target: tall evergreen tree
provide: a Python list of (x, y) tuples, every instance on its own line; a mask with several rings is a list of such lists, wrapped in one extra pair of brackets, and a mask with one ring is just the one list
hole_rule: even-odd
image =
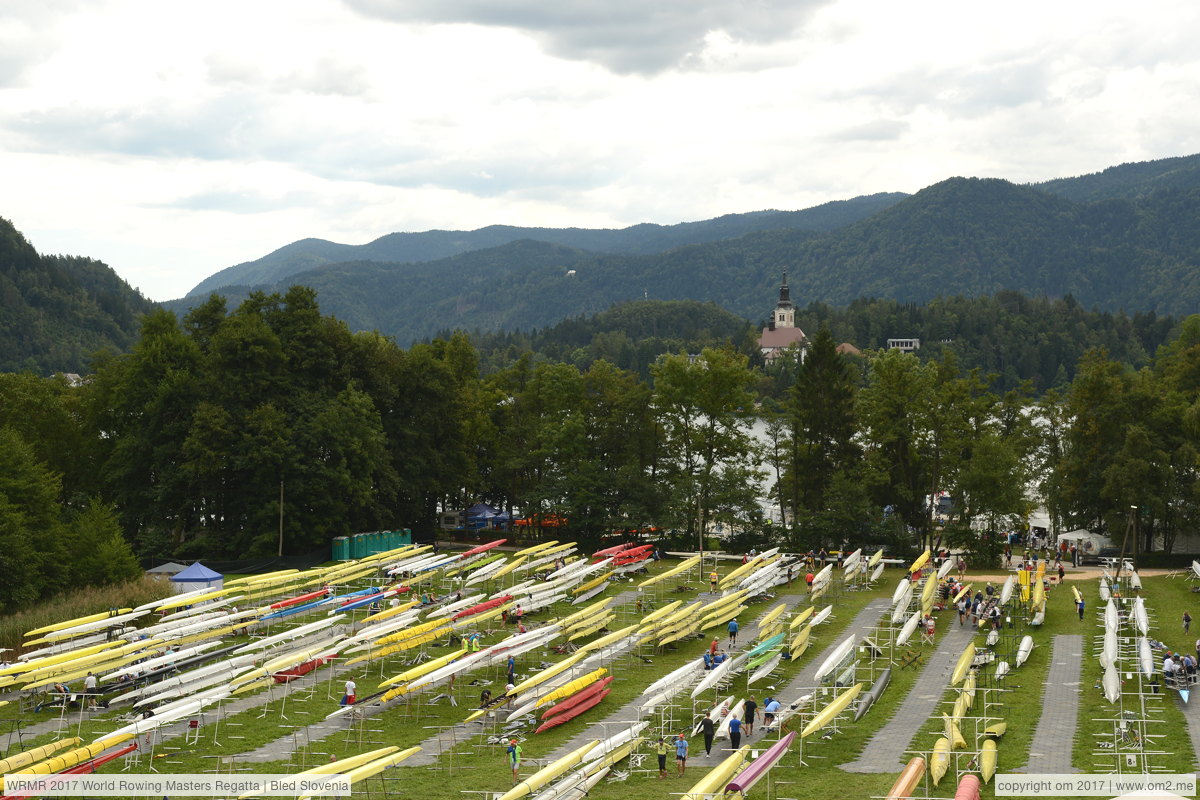
[[(787, 397), (787, 409), (790, 426), (790, 460), (788, 474), (794, 546), (822, 547), (837, 534), (830, 526), (820, 524), (833, 499), (831, 490), (840, 476), (845, 478), (857, 463), (858, 448), (854, 441), (856, 388), (854, 374), (844, 357), (838, 353), (831, 332), (823, 325), (813, 338), (797, 371), (796, 380)], [(800, 537), (800, 529), (807, 526), (811, 536)]]

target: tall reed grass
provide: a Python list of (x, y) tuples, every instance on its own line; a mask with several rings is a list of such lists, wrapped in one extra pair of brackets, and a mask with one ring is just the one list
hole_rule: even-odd
[[(144, 576), (127, 582), (100, 587), (87, 587), (46, 600), (33, 608), (0, 617), (0, 646), (17, 651), (25, 640), (24, 632), (48, 625), (117, 608), (133, 607), (174, 594), (174, 589), (170, 581)], [(17, 653), (4, 653), (9, 659)]]

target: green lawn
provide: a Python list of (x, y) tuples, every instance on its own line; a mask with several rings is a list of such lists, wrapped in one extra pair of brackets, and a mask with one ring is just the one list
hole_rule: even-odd
[[(1085, 773), (1106, 767), (1095, 746), (1099, 734), (1111, 733), (1114, 710), (1093, 686), (1101, 673), (1090, 640), (1102, 632), (1094, 610), (1100, 607), (1095, 580), (1078, 583), (1090, 605), (1085, 621), (1079, 621), (1067, 586), (1051, 591), (1045, 624), (1039, 628), (1007, 630), (999, 648), (1013, 652), (1019, 637), (1029, 631), (1037, 645), (1025, 665), (1009, 674), (1002, 691), (980, 692), (971, 714), (1006, 720), (1010, 728), (1000, 744), (998, 773), (1024, 766), (1038, 719), (1054, 710), (1058, 692), (1079, 691), (1081, 704), (1074, 750), (1074, 766)], [(165, 773), (250, 770), (237, 756), (319, 720), (338, 706), (343, 678), (327, 681), (327, 671), (313, 690), (296, 690), (263, 706), (222, 718), (219, 728), (208, 720), (196, 745), (179, 738), (159, 747), (154, 766)], [(920, 672), (896, 667), (888, 690), (859, 724), (840, 722), (829, 740), (817, 735), (804, 742), (803, 767), (796, 747), (770, 775), (772, 797), (883, 796), (898, 774), (866, 775), (841, 771), (837, 766), (854, 760), (869, 740), (896, 711)], [(304, 745), (286, 763), (254, 763), (252, 770), (290, 772), (385, 745), (411, 746), (462, 720), (477, 704), (482, 682), (498, 694), (504, 684), (503, 665), (460, 677), (453, 691), (459, 707), (443, 702), (430, 706), (424, 696), (413, 697), (358, 725)], [(393, 796), (447, 798), (466, 792), (505, 791), (510, 783), (502, 744), (488, 744), (484, 735), (468, 735), (434, 766), (400, 767), (367, 783), (378, 793), (385, 785)], [(617, 679), (603, 704), (575, 720), (524, 742), (526, 773), (532, 773), (549, 753), (625, 704), (636, 699), (646, 685), (702, 653), (714, 632), (660, 649), (645, 644), (609, 666)], [(815, 630), (808, 651), (795, 663), (785, 661), (772, 675), (751, 689), (760, 698), (783, 686), (830, 645), (840, 640), (857, 613), (873, 600), (889, 597), (902, 572), (890, 569), (873, 591), (845, 591), (817, 602), (817, 608), (833, 604), (835, 616)], [(701, 738), (691, 740), (693, 758), (686, 777), (659, 781), (652, 754), (645, 758), (623, 781), (601, 783), (590, 796), (597, 799), (672, 798), (687, 789), (721, 759), (704, 759)], [(1156, 625), (1151, 634), (1179, 650), (1190, 644), (1177, 619), (1185, 607), (1200, 613), (1200, 603), (1183, 579), (1147, 578), (1144, 595)], [(1184, 720), (1172, 697), (1156, 696), (1147, 701), (1160, 729), (1171, 734), (1160, 745), (1172, 753), (1153, 759), (1154, 768), (1171, 773), (1195, 770)], [(1082, 632), (1086, 637), (1082, 685), (1076, 687), (1045, 686), (1053, 635)], [(632, 600), (620, 606), (613, 628), (634, 622), (652, 605), (701, 597), (708, 581), (694, 573), (661, 583), (644, 594), (648, 604), (640, 613)], [(911, 748), (930, 748), (942, 730), (940, 712), (948, 711), (958, 691), (946, 686), (936, 713), (927, 720), (914, 720)], [(398, 657), (361, 665), (353, 671), (361, 696), (371, 695), (380, 680), (406, 668)], [(652, 724), (648, 736), (690, 729), (696, 715), (714, 702), (715, 690), (691, 706), (685, 693), (664, 731)], [(118, 726), (119, 712), (108, 712), (83, 722), (81, 735), (86, 742)], [(521, 656), (517, 670), (524, 675), (565, 656), (543, 651)], [(744, 629), (779, 600), (755, 603), (739, 617)], [(970, 751), (978, 747), (977, 727), (969, 718), (961, 727)], [(619, 582), (607, 589), (609, 597), (635, 587), (637, 583)], [(742, 698), (747, 694), (743, 674), (728, 692)], [(953, 776), (947, 776), (935, 794), (953, 795)], [(472, 732), (496, 734), (497, 723), (472, 725)], [(448, 652), (448, 642), (428, 647), (430, 658)], [(861, 666), (858, 678), (869, 686), (874, 672)], [(802, 585), (778, 588), (778, 594), (802, 593)], [(43, 744), (56, 737), (47, 733), (23, 744)], [(941, 615), (941, 626), (956, 624), (949, 610)], [(775, 739), (755, 735), (752, 742), (766, 746)], [(790, 729), (800, 730), (804, 720), (794, 718)], [(534, 623), (552, 616), (544, 611), (533, 617)], [(497, 641), (504, 634), (497, 629), (488, 641)], [(651, 567), (655, 571), (670, 568), (669, 562)], [(737, 566), (727, 561), (722, 574)], [(25, 715), (34, 722), (47, 716)], [(984, 710), (984, 696), (993, 702)]]

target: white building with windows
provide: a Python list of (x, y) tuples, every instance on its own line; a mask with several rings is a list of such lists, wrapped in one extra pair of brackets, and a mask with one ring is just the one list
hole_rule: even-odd
[(896, 349), (905, 352), (912, 352), (920, 348), (920, 339), (916, 338), (889, 338), (887, 341), (887, 349), (890, 350)]

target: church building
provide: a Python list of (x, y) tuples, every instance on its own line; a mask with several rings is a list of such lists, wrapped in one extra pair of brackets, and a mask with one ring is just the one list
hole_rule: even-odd
[(786, 272), (784, 273), (779, 295), (779, 299), (767, 327), (763, 329), (759, 342), (760, 348), (766, 362), (770, 362), (788, 352), (789, 348), (795, 348), (794, 357), (803, 359), (803, 351), (807, 344), (807, 338), (802, 330), (795, 326), (795, 310), (790, 298)]

